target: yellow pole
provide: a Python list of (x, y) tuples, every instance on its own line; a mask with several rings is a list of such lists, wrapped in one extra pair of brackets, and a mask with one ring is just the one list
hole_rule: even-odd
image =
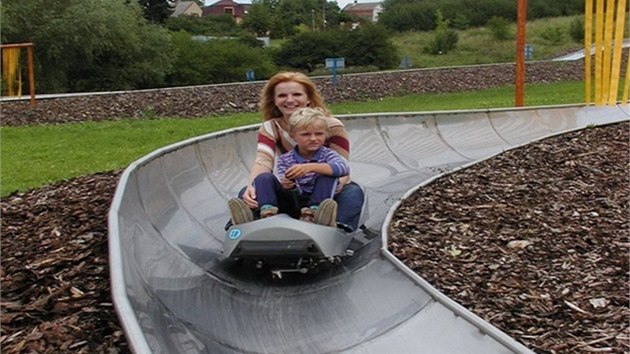
[(2, 76), (5, 82), (8, 96), (20, 96), (21, 94), (20, 55), (20, 48), (7, 48), (2, 51)]
[(627, 65), (626, 69), (625, 80), (624, 89), (622, 97), (622, 101), (624, 104), (628, 103), (629, 94), (630, 90), (630, 60), (627, 60)]
[[(13, 82), (16, 79), (10, 80), (6, 79), (5, 70), (12, 65), (5, 65), (5, 57), (7, 52), (12, 52), (17, 53), (18, 57), (17, 62), (19, 66), (19, 52), (21, 48), (26, 47), (27, 51), (27, 59), (29, 82), (30, 100), (31, 106), (35, 106), (35, 80), (34, 71), (33, 48), (33, 43), (19, 43), (15, 44), (6, 44), (0, 45), (0, 48), (2, 52), (2, 62), (3, 66), (2, 71), (2, 76), (5, 81), (9, 81)], [(21, 76), (21, 72), (18, 67), (17, 74), (19, 75), (18, 79), (19, 85), (19, 91), (18, 95), (21, 96), (21, 84), (22, 80)], [(10, 95), (10, 87), (8, 87), (8, 94)], [(8, 82), (6, 86), (9, 86)]]
[(604, 0), (597, 0), (596, 5), (595, 39), (595, 105), (602, 105), (602, 53), (603, 35), (604, 5)]
[(584, 42), (585, 40), (584, 48), (585, 62), (584, 66), (585, 88), (585, 103), (590, 105), (592, 94), (591, 89), (592, 81), (591, 83), (592, 69), (592, 54), (591, 50), (592, 46), (592, 22), (593, 4), (593, 0), (585, 0), (585, 33)]
[(620, 78), (621, 60), (623, 48), (621, 47), (623, 46), (625, 11), (627, 0), (618, 0), (615, 26), (613, 55), (611, 67), (610, 80), (610, 86), (608, 96), (608, 105), (615, 105), (618, 95), (619, 82)]
[(615, 5), (614, 7), (615, 0), (607, 0), (606, 9), (606, 13), (604, 29), (604, 50), (602, 63), (603, 67), (602, 76), (602, 103), (605, 104), (608, 102), (610, 83), (611, 83), (610, 77), (611, 71), (611, 60), (613, 36), (614, 15)]

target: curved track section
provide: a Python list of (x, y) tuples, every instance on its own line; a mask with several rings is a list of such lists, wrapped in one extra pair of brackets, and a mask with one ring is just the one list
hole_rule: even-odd
[(198, 137), (160, 149), (130, 165), (122, 175), (109, 215), (109, 240), (112, 289), (115, 305), (131, 347), (137, 353), (529, 353), (527, 348), (438, 292), (392, 257), (380, 237), (367, 238), (382, 229), (390, 217), (392, 208), (412, 188), (439, 175), (544, 137), (588, 126), (629, 120), (628, 104), (610, 107), (560, 106), (527, 109), (379, 114), (341, 117), (347, 125), (353, 146), (351, 167), (353, 178), (367, 189), (369, 203), (368, 233), (354, 255), (339, 267), (323, 269), (316, 273), (272, 280), (265, 274), (258, 274), (245, 265), (231, 264), (221, 258), (224, 225), (228, 217), (226, 203), (244, 185), (255, 148), (256, 125)]

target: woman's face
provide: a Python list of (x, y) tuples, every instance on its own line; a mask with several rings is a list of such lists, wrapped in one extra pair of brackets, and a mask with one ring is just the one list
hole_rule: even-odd
[(274, 91), (274, 103), (286, 119), (296, 110), (307, 106), (310, 102), (309, 98), (303, 85), (299, 83), (291, 81), (283, 82), (276, 85)]

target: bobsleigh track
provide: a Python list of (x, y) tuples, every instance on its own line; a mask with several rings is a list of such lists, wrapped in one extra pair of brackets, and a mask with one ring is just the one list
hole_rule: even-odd
[(399, 201), (420, 186), (444, 174), (543, 138), (594, 125), (601, 125), (630, 120), (630, 104), (599, 107), (579, 105), (535, 107), (510, 109), (371, 114), (340, 116), (349, 131), (352, 146), (351, 167), (353, 179), (366, 189), (369, 207), (365, 233), (354, 242), (355, 255), (336, 267), (329, 267), (313, 274), (297, 275), (277, 280), (224, 260), (221, 254), (225, 223), (229, 218), (226, 203), (245, 183), (255, 151), (257, 125), (228, 130), (194, 138), (159, 149), (131, 164), (122, 174), (109, 215), (110, 270), (114, 303), (130, 346), (135, 353), (463, 353), (533, 353), (529, 349), (439, 292), (387, 252), (387, 225)]

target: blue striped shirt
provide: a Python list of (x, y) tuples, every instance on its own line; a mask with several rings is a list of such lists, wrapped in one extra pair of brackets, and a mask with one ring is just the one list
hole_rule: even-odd
[[(296, 164), (303, 163), (328, 163), (332, 169), (332, 177), (338, 177), (348, 175), (350, 171), (347, 161), (336, 152), (328, 147), (323, 146), (314, 153), (312, 159), (307, 160), (299, 154), (297, 145), (295, 148), (279, 156), (277, 162), (277, 175), (283, 178), (287, 169)], [(311, 172), (293, 181), (302, 193), (312, 193), (314, 188), (315, 181), (318, 174)]]

